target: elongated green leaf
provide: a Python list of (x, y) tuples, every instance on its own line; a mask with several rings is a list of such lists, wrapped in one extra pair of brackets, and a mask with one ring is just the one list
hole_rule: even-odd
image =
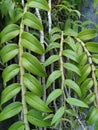
[(96, 69), (95, 72), (96, 77), (98, 78), (98, 69)]
[(54, 42), (61, 38), (60, 34), (55, 34), (51, 37), (50, 41), (53, 42)]
[(39, 30), (43, 30), (43, 27), (41, 23), (37, 17), (33, 14), (29, 12), (26, 12), (23, 17), (23, 24), (24, 24), (32, 28)]
[(87, 42), (86, 45), (87, 49), (91, 52), (93, 52), (98, 53), (98, 43), (96, 42)]
[(4, 47), (3, 48), (0, 52), (0, 53), (3, 63), (5, 63), (12, 59), (13, 58), (18, 54), (18, 46), (16, 44), (12, 44), (12, 43)]
[(23, 121), (20, 121), (16, 122), (10, 126), (8, 130), (24, 130), (25, 129), (25, 125)]
[(87, 57), (86, 53), (82, 53), (79, 57), (79, 66), (80, 68), (87, 63)]
[(39, 96), (42, 96), (43, 94), (43, 88), (40, 82), (33, 76), (29, 74), (25, 73), (23, 77), (24, 84), (30, 91)]
[(46, 103), (42, 101), (39, 97), (34, 94), (30, 92), (26, 92), (25, 96), (26, 100), (27, 103), (31, 106), (37, 110), (45, 112), (51, 112), (51, 109), (45, 104)]
[(79, 42), (76, 42), (76, 52), (79, 56), (83, 54), (83, 48)]
[(38, 59), (34, 56), (28, 53), (24, 53), (22, 57), (22, 64), (25, 69), (34, 74), (40, 76), (46, 76), (46, 73), (44, 69), (43, 64), (42, 66)]
[(66, 28), (64, 34), (68, 36), (70, 36), (77, 37), (78, 33), (73, 30), (74, 29), (69, 28), (67, 30)]
[(49, 120), (44, 120), (45, 117), (43, 116), (41, 112), (34, 110), (32, 110), (28, 112), (28, 121), (32, 124), (36, 126), (43, 127), (51, 126), (49, 125), (51, 124)]
[(12, 103), (5, 107), (1, 113), (0, 114), (0, 121), (2, 121), (12, 117), (16, 115), (20, 112), (22, 111), (22, 104), (19, 102), (15, 102), (13, 103)]
[(98, 119), (95, 123), (94, 128), (94, 130), (98, 130)]
[(97, 121), (98, 119), (98, 109), (96, 107), (92, 107), (89, 111), (86, 118), (89, 125), (91, 125)]
[(69, 58), (78, 63), (78, 61), (79, 63), (78, 56), (74, 51), (67, 49), (63, 51), (63, 55)]
[(19, 33), (19, 29), (20, 29), (18, 25), (14, 24), (9, 24), (11, 25), (7, 25), (1, 32), (1, 36), (0, 34), (1, 40), (0, 44), (1, 42), (1, 44), (10, 40), (17, 36)]
[(67, 98), (66, 101), (70, 104), (76, 106), (87, 108), (88, 108), (88, 105), (82, 101), (78, 99), (72, 98)]
[(17, 93), (18, 94), (21, 88), (20, 89), (20, 84), (16, 83), (12, 84), (8, 86), (2, 91), (1, 98), (1, 106), (3, 104), (14, 97), (14, 95), (15, 97)]
[(93, 79), (89, 78), (87, 78), (82, 84), (80, 88), (81, 88), (82, 96), (85, 96), (88, 90), (90, 90), (93, 86)]
[(12, 79), (14, 77), (19, 73), (19, 68), (18, 64), (14, 64), (10, 65), (6, 68), (4, 70), (2, 74), (3, 79), (5, 83)]
[(76, 50), (76, 45), (74, 39), (72, 37), (68, 36), (64, 41), (66, 43), (74, 50)]
[(47, 98), (46, 103), (48, 105), (50, 103), (62, 94), (62, 90), (60, 89), (55, 89), (55, 90), (51, 92)]
[(28, 3), (29, 8), (30, 7), (42, 9), (48, 11), (49, 11), (49, 7), (47, 2), (45, 1), (47, 0), (27, 0), (31, 2)]
[(76, 73), (80, 76), (81, 74), (79, 68), (75, 65), (71, 63), (64, 63), (64, 67), (67, 69), (72, 71)]
[(59, 60), (59, 56), (57, 55), (53, 55), (51, 56), (45, 61), (44, 65), (45, 67), (49, 65), (58, 60)]
[(54, 116), (52, 120), (51, 125), (55, 124), (60, 118), (61, 120), (62, 115), (63, 116), (65, 109), (63, 106), (59, 108)]
[[(94, 0), (94, 7), (95, 9), (98, 4), (98, 0)], [(95, 129), (94, 128), (94, 130), (95, 130)]]
[(55, 48), (60, 48), (60, 44), (57, 42), (53, 42), (51, 43), (50, 43), (46, 49), (46, 53), (51, 50)]
[(53, 82), (54, 81), (60, 77), (61, 76), (61, 72), (59, 70), (55, 70), (57, 71), (52, 72), (48, 78), (47, 82), (46, 83), (46, 87), (48, 88)]
[(77, 78), (77, 83), (79, 84), (83, 82), (87, 77), (90, 73), (91, 71), (91, 66), (88, 64), (86, 64), (81, 70), (81, 76)]
[(88, 95), (87, 96), (83, 101), (87, 104), (89, 105), (90, 104), (94, 102), (95, 100), (95, 94), (93, 93), (91, 93)]
[(54, 114), (50, 114), (48, 115), (43, 119), (45, 120), (53, 118)]
[(67, 109), (66, 111), (65, 109), (65, 112), (73, 116), (77, 117), (78, 115), (76, 112), (71, 109)]
[(77, 84), (73, 81), (70, 79), (66, 79), (65, 82), (66, 85), (71, 88), (81, 97), (81, 90), (79, 86), (77, 85), (79, 84)]
[(50, 36), (55, 35), (53, 34), (58, 33), (62, 31), (57, 27), (53, 27), (55, 28), (51, 29), (50, 34)]
[(78, 38), (81, 38), (79, 39), (86, 41), (84, 40), (89, 40), (95, 38), (97, 35), (97, 31), (94, 29), (86, 29), (82, 31), (78, 34)]
[(92, 57), (93, 62), (97, 64), (98, 64), (98, 54), (93, 54)]
[(39, 54), (43, 54), (44, 52), (44, 50), (41, 44), (36, 38), (36, 36), (35, 38), (32, 34), (25, 32), (23, 32), (22, 35), (22, 41), (21, 42), (22, 46), (30, 50)]

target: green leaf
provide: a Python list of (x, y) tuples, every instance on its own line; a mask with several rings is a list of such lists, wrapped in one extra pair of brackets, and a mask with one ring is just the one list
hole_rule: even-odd
[(59, 108), (54, 116), (52, 120), (51, 125), (55, 124), (60, 118), (61, 120), (62, 115), (63, 116), (65, 109), (63, 106)]
[(8, 101), (18, 94), (19, 93), (21, 88), (20, 85), (21, 84), (15, 83), (13, 84), (12, 84), (8, 86), (2, 91), (1, 98), (1, 105)]
[(88, 58), (87, 60), (87, 54), (84, 52), (85, 53), (81, 52), (83, 53), (79, 56), (78, 61), (79, 59), (79, 66), (80, 68), (84, 66), (87, 62)]
[(65, 109), (65, 112), (73, 116), (77, 117), (78, 115), (76, 112), (71, 109), (67, 109), (66, 111)]
[(53, 118), (54, 114), (50, 114), (48, 115), (43, 119), (45, 120)]
[(7, 82), (16, 76), (19, 72), (19, 65), (17, 64), (14, 64), (10, 65), (4, 69), (3, 73), (2, 74), (3, 79), (5, 83)]
[(98, 119), (95, 123), (94, 128), (94, 130), (98, 130)]
[(93, 62), (97, 64), (98, 64), (98, 54), (93, 54), (92, 57)]
[(92, 125), (94, 123), (98, 120), (98, 108), (97, 108), (93, 106), (93, 108), (92, 106), (88, 113), (86, 119), (89, 125)]
[(45, 0), (27, 0), (30, 1), (27, 5), (29, 7), (31, 7), (41, 9), (48, 11), (49, 11), (49, 7), (47, 1)]
[(1, 40), (0, 44), (1, 42), (1, 44), (10, 40), (16, 37), (19, 33), (19, 31), (20, 27), (18, 25), (14, 24), (9, 24), (11, 25), (7, 25), (1, 32), (1, 36), (0, 34)]
[(96, 69), (95, 72), (96, 77), (98, 78), (98, 69)]
[(46, 102), (44, 102), (36, 95), (30, 92), (26, 92), (25, 96), (26, 100), (26, 101), (29, 105), (37, 110), (44, 112), (51, 112), (51, 109), (44, 103)]
[(79, 68), (75, 65), (71, 63), (64, 63), (64, 67), (67, 69), (72, 71), (76, 73), (80, 76), (81, 74)]
[(57, 42), (53, 42), (51, 43), (50, 43), (46, 49), (46, 53), (51, 50), (53, 49), (60, 48), (60, 44)]
[(29, 74), (25, 73), (23, 77), (23, 80), (24, 84), (30, 91), (39, 96), (42, 96), (43, 94), (43, 88), (40, 82), (38, 81), (40, 80), (38, 80), (33, 76)]
[(44, 118), (45, 118), (41, 112), (35, 110), (31, 110), (30, 112), (29, 110), (27, 117), (28, 115), (28, 120), (32, 125), (42, 127), (47, 127), (51, 125), (49, 124), (51, 124), (49, 120), (44, 120)]
[(96, 97), (95, 98), (95, 94), (94, 93), (90, 93), (90, 94), (86, 96), (86, 97), (83, 101), (87, 104), (89, 105), (90, 104), (94, 102)]
[[(95, 9), (98, 4), (98, 0), (94, 0), (94, 7)], [(95, 129), (94, 128), (94, 130), (95, 130)]]
[(26, 48), (34, 52), (39, 54), (43, 54), (44, 52), (44, 50), (41, 44), (36, 38), (37, 37), (35, 37), (31, 34), (27, 32), (23, 32), (21, 37), (22, 37), (21, 45)]
[(78, 33), (73, 30), (74, 29), (69, 28), (67, 30), (66, 28), (64, 34), (68, 36), (70, 36), (77, 37)]
[(93, 86), (93, 79), (89, 78), (87, 78), (82, 84), (80, 87), (81, 88), (82, 96), (85, 96), (89, 89), (90, 90)]
[(22, 8), (18, 8), (18, 7), (14, 9), (14, 13), (13, 18), (14, 23), (15, 23), (23, 16), (23, 12)]
[(61, 35), (59, 34), (55, 34), (50, 38), (50, 42), (54, 42), (61, 38)]
[(74, 90), (79, 96), (80, 98), (81, 96), (81, 90), (79, 86), (77, 85), (79, 84), (77, 84), (73, 81), (70, 79), (66, 79), (65, 82), (66, 85)]
[(76, 49), (76, 45), (74, 39), (72, 37), (68, 36), (64, 41), (66, 43), (75, 51)]
[(80, 84), (85, 80), (90, 73), (91, 71), (91, 66), (88, 64), (86, 64), (81, 70), (81, 76), (77, 78), (77, 83)]
[(55, 89), (55, 90), (51, 92), (47, 98), (46, 103), (47, 105), (57, 98), (62, 94), (62, 90), (60, 89)]
[(24, 130), (25, 129), (25, 125), (23, 121), (18, 121), (16, 122), (10, 126), (8, 130)]
[(91, 52), (93, 52), (98, 53), (98, 43), (96, 42), (87, 42), (86, 44), (86, 48)]
[(78, 38), (85, 41), (86, 40), (90, 40), (96, 37), (97, 35), (97, 31), (94, 29), (86, 29), (82, 31), (78, 34)]
[(74, 51), (67, 49), (63, 51), (63, 55), (78, 63), (79, 62), (78, 57), (78, 56)]
[(28, 53), (23, 53), (22, 58), (22, 64), (25, 69), (33, 74), (40, 76), (46, 76), (46, 73), (43, 66), (36, 57)]
[(55, 28), (52, 28), (50, 32), (50, 36), (52, 36), (56, 33), (60, 33), (62, 31), (57, 27), (53, 27)]
[(67, 18), (66, 20), (64, 29), (68, 29), (72, 27), (71, 26), (72, 22), (70, 18)]
[(68, 104), (72, 105), (80, 107), (88, 108), (88, 105), (82, 101), (78, 99), (72, 98), (68, 98), (66, 99), (67, 103), (70, 103)]
[(12, 59), (13, 58), (17, 55), (19, 50), (18, 51), (18, 46), (16, 44), (12, 44), (11, 42), (11, 44), (4, 46), (2, 50), (1, 49), (0, 53), (3, 63), (5, 63)]
[(78, 10), (73, 10), (72, 8), (71, 13), (76, 13), (79, 18), (80, 18), (81, 14)]
[(83, 48), (79, 42), (76, 42), (76, 52), (79, 56), (83, 54)]
[(58, 60), (59, 60), (59, 56), (57, 55), (53, 55), (51, 56), (47, 59), (43, 65), (46, 67), (47, 66)]
[(16, 102), (12, 103), (5, 107), (0, 114), (0, 121), (2, 121), (10, 118), (16, 115), (20, 112), (22, 111), (22, 104), (19, 102)]
[(23, 24), (24, 24), (32, 28), (39, 30), (43, 30), (43, 28), (42, 24), (38, 18), (33, 14), (29, 12), (26, 12), (23, 17)]
[(49, 87), (53, 82), (54, 81), (60, 77), (61, 76), (61, 72), (58, 70), (54, 71), (53, 71), (48, 78), (47, 82), (46, 83), (46, 88), (50, 88)]

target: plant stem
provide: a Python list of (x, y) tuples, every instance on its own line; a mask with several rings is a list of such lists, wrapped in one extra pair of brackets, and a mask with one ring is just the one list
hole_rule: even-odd
[[(20, 30), (19, 41), (18, 45), (19, 43), (19, 59), (20, 73), (20, 80), (21, 88), (22, 98), (23, 112), (23, 119), (25, 126), (25, 130), (30, 130), (29, 125), (27, 118), (27, 106), (25, 101), (25, 97), (26, 89), (23, 82), (24, 69), (22, 65), (22, 58), (23, 52), (23, 48), (21, 44), (21, 39), (22, 41), (21, 36), (24, 30), (24, 24), (23, 26), (22, 21), (21, 19)], [(27, 7), (25, 5), (24, 10), (24, 14), (27, 10)]]
[(50, 9), (48, 12), (48, 19), (49, 25), (48, 32), (50, 33), (52, 25), (51, 12), (51, 0), (48, 1), (48, 2)]
[(95, 105), (98, 109), (98, 87), (97, 80), (95, 74), (95, 67), (92, 60), (91, 55), (87, 49), (84, 42), (77, 38), (76, 40), (80, 43), (81, 43), (81, 44), (85, 51), (88, 57), (89, 64), (91, 65), (92, 75), (93, 80), (94, 84), (94, 92), (96, 97), (95, 104)]
[(64, 77), (63, 64), (62, 51), (63, 53), (63, 30), (61, 36), (60, 51), (59, 53), (60, 61), (60, 69), (62, 77), (61, 75), (62, 79), (61, 86), (61, 89), (64, 90), (64, 82), (65, 78)]

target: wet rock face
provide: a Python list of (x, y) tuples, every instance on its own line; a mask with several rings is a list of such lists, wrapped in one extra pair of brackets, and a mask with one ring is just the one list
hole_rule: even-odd
[[(96, 10), (98, 10), (98, 5), (95, 10), (94, 5), (94, 0), (85, 0), (85, 1), (81, 7), (80, 11), (82, 15), (81, 18), (82, 21), (88, 21), (88, 20), (93, 22), (97, 24), (98, 26), (98, 13), (96, 16), (95, 12), (96, 14)], [(92, 24), (91, 24), (86, 27), (90, 28), (94, 28), (96, 27)], [(95, 39), (94, 41), (98, 41), (98, 37), (96, 38)]]
[[(83, 18), (82, 19), (83, 21), (87, 20), (91, 20), (93, 22), (98, 23), (98, 15), (95, 15), (96, 9), (94, 9), (93, 2), (94, 4), (94, 0), (85, 0), (85, 1), (82, 6), (80, 12), (81, 10), (82, 15), (85, 15), (81, 17)], [(98, 7), (97, 8), (98, 10)]]

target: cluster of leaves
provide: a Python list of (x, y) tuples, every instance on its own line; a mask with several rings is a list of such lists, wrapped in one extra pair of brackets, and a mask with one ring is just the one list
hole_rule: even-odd
[[(82, 120), (91, 125), (95, 122), (95, 130), (98, 129), (97, 123), (98, 119), (98, 85), (97, 81), (98, 75), (98, 48), (97, 50), (98, 44), (95, 42), (88, 42), (97, 36), (97, 31), (94, 29), (84, 29), (78, 33), (78, 24), (73, 25), (71, 20), (71, 16), (66, 20), (65, 28), (61, 30), (61, 29), (56, 27), (51, 30), (49, 34), (48, 43), (45, 50), (42, 44), (37, 37), (34, 36), (31, 32), (37, 30), (37, 32), (44, 30), (41, 22), (33, 12), (35, 8), (37, 8), (45, 11), (49, 11), (48, 3), (44, 0), (29, 0), (24, 4), (22, 10), (20, 2), (6, 0), (1, 3), (1, 10), (3, 18), (9, 17), (7, 24), (2, 30), (0, 34), (0, 47), (2, 44), (2, 49), (0, 50), (0, 54), (3, 64), (5, 68), (2, 73), (3, 80), (4, 84), (4, 88), (1, 94), (0, 109), (1, 107), (0, 116), (0, 121), (3, 121), (12, 117), (16, 115), (20, 115), (19, 121), (16, 122), (9, 127), (8, 130), (30, 130), (31, 125), (38, 129), (45, 127), (45, 128), (70, 129), (77, 129), (78, 125), (80, 125), (84, 128), (82, 124)], [(62, 4), (58, 6), (66, 10), (73, 15), (75, 13), (80, 18), (80, 13), (76, 10), (71, 8), (71, 6), (67, 6)], [(41, 64), (40, 57), (44, 55), (46, 56), (45, 62)], [(87, 110), (90, 109), (86, 117), (85, 115), (85, 110)], [(16, 99), (20, 93), (21, 95), (21, 99)], [(44, 85), (42, 79), (45, 79), (46, 83)], [(45, 101), (42, 99), (45, 94), (46, 98)], [(18, 7), (13, 3), (18, 3)], [(10, 4), (10, 8), (6, 5)], [(2, 10), (6, 6), (6, 10)], [(53, 71), (51, 68), (54, 66)], [(95, 105), (92, 108), (91, 105)], [(14, 12), (21, 11), (18, 13)], [(12, 103), (7, 103), (10, 101)]]

